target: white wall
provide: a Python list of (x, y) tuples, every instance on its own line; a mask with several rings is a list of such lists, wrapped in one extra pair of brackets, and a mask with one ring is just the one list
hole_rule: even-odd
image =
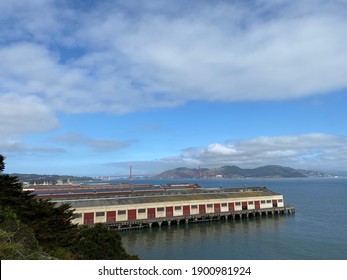
[[(135, 204), (127, 205), (119, 205), (100, 207), (102, 206), (93, 207), (76, 208), (76, 213), (81, 213), (82, 217), (74, 219), (74, 223), (83, 224), (83, 214), (86, 213), (94, 212), (94, 222), (106, 222), (107, 211), (116, 211), (116, 221), (127, 221), (128, 217), (127, 210), (136, 209), (136, 219), (147, 219), (147, 208), (154, 208), (156, 209), (156, 218), (162, 218), (166, 217), (166, 206), (173, 207), (173, 216), (183, 216), (183, 205), (197, 205), (196, 209), (190, 208), (190, 214), (199, 214), (199, 205), (203, 204), (206, 205), (206, 213), (209, 214), (214, 213), (214, 204), (217, 203), (221, 204), (221, 208), (221, 212), (229, 212), (228, 205), (229, 202), (233, 202), (235, 211), (242, 211), (242, 202), (248, 202), (252, 200), (253, 204), (246, 203), (249, 211), (255, 209), (255, 201), (260, 201), (260, 209), (272, 208), (272, 202), (274, 199), (283, 201), (278, 201), (278, 207), (283, 207), (284, 205), (283, 195), (274, 195), (272, 196), (248, 197), (233, 199), (228, 198), (216, 200), (216, 199), (193, 201), (195, 200), (185, 201), (161, 202), (156, 204), (155, 207), (152, 204), (146, 203), (134, 205)], [(96, 217), (95, 212), (105, 212), (105, 216)], [(119, 215), (117, 211), (122, 210), (126, 212), (124, 215)], [(138, 209), (146, 209), (145, 213), (138, 213)], [(175, 209), (176, 206), (181, 206), (180, 210)], [(157, 211), (160, 207), (165, 209), (162, 211)], [(212, 204), (212, 207), (207, 207), (208, 204)], [(223, 203), (226, 203), (226, 206), (222, 206)], [(265, 203), (261, 203), (261, 201), (265, 201)]]

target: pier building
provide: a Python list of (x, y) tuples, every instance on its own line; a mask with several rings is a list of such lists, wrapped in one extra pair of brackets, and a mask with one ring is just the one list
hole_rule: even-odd
[(74, 222), (80, 225), (91, 225), (97, 223), (105, 223), (118, 229), (132, 229), (137, 228), (186, 223), (193, 223), (224, 219), (245, 219), (258, 216), (271, 216), (295, 213), (295, 208), (284, 204), (283, 195), (274, 192), (264, 187), (220, 188), (202, 188), (198, 185), (182, 184), (173, 185), (137, 187), (133, 185), (129, 189), (119, 188), (114, 192), (109, 189), (103, 192), (97, 191), (90, 193), (79, 193), (76, 197), (75, 193), (50, 195), (53, 201), (59, 204), (64, 202), (70, 204), (75, 211), (76, 215)]

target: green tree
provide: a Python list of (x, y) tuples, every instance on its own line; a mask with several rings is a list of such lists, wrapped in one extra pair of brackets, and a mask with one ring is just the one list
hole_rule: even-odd
[(103, 260), (138, 259), (138, 257), (134, 255), (129, 255), (123, 247), (120, 236), (117, 231), (110, 229), (104, 224), (99, 223), (91, 227), (82, 227), (80, 230), (80, 237), (75, 247), (75, 251), (78, 258), (82, 259), (95, 260)]
[[(48, 200), (37, 199), (32, 193), (23, 191), (22, 184), (16, 176), (11, 176), (7, 174), (0, 174), (0, 209), (11, 209), (21, 222), (28, 225), (33, 230), (35, 237), (40, 244), (41, 247), (48, 251), (54, 251), (58, 248), (62, 247), (64, 248), (71, 247), (78, 234), (77, 225), (74, 225), (71, 221), (73, 218), (74, 213), (69, 204), (62, 204), (58, 206), (54, 203)], [(1, 154), (0, 161), (0, 166), (5, 166), (4, 162), (4, 158)]]
[(38, 241), (35, 237), (34, 232), (28, 225), (24, 224), (20, 221), (15, 213), (11, 209), (8, 208), (4, 209), (0, 209), (0, 259), (53, 259), (48, 254), (41, 251)]
[[(137, 259), (137, 256), (129, 255), (122, 246), (120, 235), (114, 230), (112, 230), (102, 224), (98, 224), (91, 228), (85, 227), (79, 228), (71, 222), (74, 217), (74, 210), (70, 208), (69, 204), (63, 203), (58, 205), (50, 200), (37, 198), (32, 193), (23, 191), (22, 184), (17, 177), (0, 173), (0, 259), (49, 259), (53, 257), (61, 259)], [(5, 166), (4, 157), (0, 154), (0, 171), (2, 172)]]
[(74, 215), (73, 211), (70, 207), (70, 205), (65, 203), (58, 206), (54, 203), (45, 199), (34, 199), (27, 205), (26, 209), (22, 209), (24, 213), (21, 217), (24, 223), (30, 223), (31, 228), (35, 231), (35, 235), (42, 246), (53, 250), (57, 247), (71, 247), (78, 235), (77, 225), (73, 224), (72, 221)]
[(1, 172), (5, 169), (5, 165), (4, 161), (5, 157), (4, 156), (0, 154), (0, 172)]
[(21, 212), (21, 211), (25, 205), (32, 201), (32, 195), (28, 192), (22, 192), (22, 184), (17, 177), (6, 174), (0, 174), (0, 205), (3, 207), (7, 206), (12, 208), (17, 213)]

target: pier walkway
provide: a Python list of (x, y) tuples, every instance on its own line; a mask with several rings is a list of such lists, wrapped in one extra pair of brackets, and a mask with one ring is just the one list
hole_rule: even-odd
[(107, 223), (108, 227), (120, 230), (131, 230), (147, 228), (156, 227), (176, 225), (183, 224), (196, 223), (209, 222), (223, 220), (241, 220), (258, 217), (268, 217), (282, 215), (288, 215), (295, 214), (295, 208), (290, 205), (282, 207), (274, 207), (266, 209), (243, 210), (239, 211), (227, 212), (204, 214), (198, 214), (182, 216), (159, 218), (148, 219), (138, 220), (126, 221), (111, 223)]

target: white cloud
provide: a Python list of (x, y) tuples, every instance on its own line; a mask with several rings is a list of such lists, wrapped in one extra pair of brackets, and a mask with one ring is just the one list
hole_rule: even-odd
[[(185, 99), (222, 100), (226, 101), (294, 98), (315, 94), (347, 86), (343, 74), (346, 70), (347, 53), (343, 47), (346, 40), (343, 35), (346, 31), (345, 18), (337, 14), (324, 13), (316, 11), (302, 15), (291, 10), (283, 18), (275, 16), (269, 20), (262, 19), (257, 10), (225, 4), (212, 7), (195, 9), (194, 12), (187, 12), (179, 17), (167, 17), (161, 14), (144, 16), (122, 29), (123, 33), (111, 36), (107, 43), (123, 53), (134, 66), (132, 70), (138, 79), (150, 88), (163, 90), (168, 98), (172, 97)], [(103, 32), (110, 35), (110, 27), (118, 25), (120, 19), (114, 18), (113, 25), (99, 26), (97, 39)], [(150, 84), (146, 81), (156, 82)], [(239, 28), (243, 24), (245, 28)]]
[(236, 150), (232, 147), (219, 144), (210, 144), (212, 145), (208, 145), (207, 149), (206, 147), (206, 152), (208, 153), (212, 153), (217, 155), (226, 156), (231, 156), (236, 154), (237, 152), (237, 150)]
[(60, 148), (47, 147), (37, 146), (33, 146), (27, 145), (21, 142), (12, 140), (4, 140), (0, 141), (0, 149), (2, 153), (13, 155), (22, 155), (29, 154), (34, 155), (32, 154), (39, 155), (50, 155), (59, 153), (63, 153), (67, 152), (64, 149)]
[(50, 131), (58, 127), (59, 123), (49, 107), (44, 104), (40, 98), (33, 96), (22, 96), (12, 93), (0, 94), (0, 153), (21, 155), (28, 154), (47, 154), (64, 152), (63, 149), (53, 147), (49, 147), (27, 144), (25, 142), (20, 136), (29, 134)]
[(89, 147), (98, 152), (109, 152), (113, 150), (117, 150), (127, 148), (130, 144), (131, 141), (123, 141), (104, 139), (98, 139), (86, 136), (76, 133), (68, 133), (54, 138), (54, 141), (67, 144), (70, 145), (85, 146)]
[(38, 98), (31, 96), (21, 96), (14, 94), (10, 94), (0, 94), (0, 135), (2, 140), (11, 138), (18, 135), (35, 132), (40, 132), (54, 129), (58, 126), (58, 122), (48, 107)]
[(217, 143), (208, 145), (205, 147), (194, 147), (183, 149), (179, 155), (154, 160), (142, 161), (110, 162), (105, 164), (104, 169), (106, 173), (127, 176), (130, 164), (133, 168), (133, 174), (140, 175), (146, 175), (157, 174), (166, 170), (180, 167), (201, 168), (215, 168), (227, 165), (236, 165), (242, 168), (254, 168), (265, 165), (281, 165), (295, 168), (299, 168), (315, 170), (336, 171), (342, 170), (347, 164), (347, 137), (325, 134), (305, 134), (301, 135), (270, 137), (261, 137), (237, 141), (224, 144)]
[[(20, 143), (21, 135), (52, 130), (58, 127), (57, 112), (72, 113), (86, 113), (103, 112), (118, 114), (161, 107), (178, 106), (193, 100), (232, 102), (242, 100), (249, 101), (290, 99), (331, 92), (347, 88), (346, 74), (347, 70), (347, 6), (345, 1), (325, 1), (321, 0), (293, 1), (262, 0), (254, 1), (131, 1), (80, 1), (26, 0), (0, 1), (0, 148), (7, 151), (38, 152), (62, 151), (57, 148), (34, 146)], [(310, 164), (338, 166), (346, 163), (346, 141), (344, 137), (321, 134), (281, 137), (263, 137), (224, 144), (212, 143), (204, 147), (187, 148), (176, 157), (163, 159), (155, 162), (155, 166), (192, 165), (216, 165), (233, 163), (242, 166), (255, 166), (268, 163), (302, 166)], [(129, 141), (90, 138), (79, 134), (67, 134), (60, 137), (60, 144), (73, 145), (80, 144), (96, 151), (116, 150), (128, 147)]]
[[(6, 25), (1, 31), (2, 39), (0, 46), (0, 79), (2, 91), (28, 96), (37, 96), (54, 112), (97, 112), (104, 111), (118, 114), (147, 108), (176, 106), (192, 100), (215, 100), (220, 101), (289, 99), (328, 92), (347, 87), (345, 76), (347, 72), (346, 28), (347, 20), (345, 3), (337, 1), (291, 1), (285, 4), (275, 1), (258, 1), (246, 4), (242, 2), (190, 2), (163, 3), (159, 1), (149, 3), (141, 2), (102, 4), (96, 2), (90, 7), (71, 6), (68, 2), (60, 5), (53, 1), (26, 1), (24, 9), (15, 1), (1, 6)], [(6, 26), (12, 26), (11, 33)]]
[(346, 154), (347, 148), (347, 138), (343, 136), (339, 136), (324, 134), (306, 134), (294, 136), (261, 137), (224, 144), (211, 144), (205, 147), (197, 147), (184, 149), (179, 156), (161, 159), (165, 162), (176, 162), (177, 166), (184, 164), (191, 167), (200, 165), (204, 167), (217, 167), (225, 165), (238, 165), (241, 167), (257, 167), (263, 165), (278, 164), (295, 168), (332, 169), (338, 170), (347, 164), (347, 159)]
[(0, 15), (2, 23), (0, 30), (0, 42), (3, 40), (18, 40), (18, 38), (26, 40), (40, 40), (44, 41), (51, 40), (56, 37), (64, 22), (59, 20), (62, 11), (55, 7), (52, 0), (30, 0), (26, 1), (16, 0), (10, 1), (0, 1)]
[(67, 65), (60, 64), (58, 56), (52, 53), (44, 46), (33, 43), (19, 43), (0, 48), (0, 75), (1, 87), (3, 90), (10, 91), (23, 96), (31, 96), (41, 100), (48, 107), (53, 111), (71, 111), (80, 112), (93, 110), (93, 101), (90, 97), (95, 93), (85, 90), (92, 85), (88, 80), (83, 69), (75, 68), (71, 68)]

